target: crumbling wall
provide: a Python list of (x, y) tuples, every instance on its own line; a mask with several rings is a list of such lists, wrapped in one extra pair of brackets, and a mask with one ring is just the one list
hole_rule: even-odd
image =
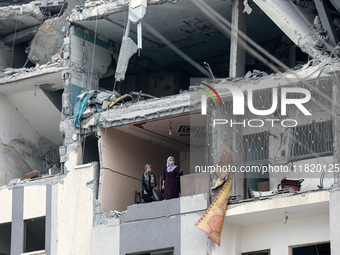
[(33, 170), (41, 170), (42, 166), (42, 158), (48, 150), (49, 146), (46, 142), (32, 127), (16, 108), (11, 103), (5, 96), (0, 95), (0, 117), (1, 121), (0, 128), (0, 156), (1, 160), (0, 171), (0, 185), (8, 184), (11, 179), (18, 178), (22, 178), (27, 173)]
[(72, 75), (71, 80), (71, 84), (88, 90), (93, 89), (98, 89), (99, 80), (107, 71), (107, 69), (111, 62), (112, 57), (111, 54), (111, 46), (108, 39), (104, 38), (97, 34), (95, 35), (89, 32), (90, 31), (85, 31), (79, 28), (72, 27), (70, 35), (70, 62)]
[(64, 39), (64, 65), (70, 66), (70, 72), (64, 72), (63, 75), (64, 85), (62, 118), (63, 120), (73, 115), (76, 104), (76, 97), (84, 90), (91, 90), (99, 88), (99, 80), (107, 71), (108, 66), (111, 64), (111, 46), (108, 40), (97, 35), (95, 36), (87, 31), (79, 28), (71, 27), (70, 35)]
[(76, 151), (81, 143), (79, 135), (79, 130), (74, 127), (74, 120), (72, 117), (75, 113), (77, 101), (77, 96), (85, 90), (99, 90), (99, 80), (107, 71), (108, 67), (111, 63), (112, 56), (111, 53), (111, 46), (108, 40), (98, 35), (93, 34), (80, 28), (71, 27), (69, 36), (64, 39), (64, 48), (63, 57), (64, 65), (69, 66), (70, 70), (63, 72), (62, 77), (64, 84), (64, 91), (62, 97), (62, 114), (60, 126), (60, 131), (64, 139), (64, 143), (62, 147), (60, 147), (60, 162), (65, 163), (68, 159), (69, 153)]

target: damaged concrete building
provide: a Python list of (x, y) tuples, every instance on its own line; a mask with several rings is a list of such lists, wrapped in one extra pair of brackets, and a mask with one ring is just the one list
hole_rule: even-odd
[[(6, 0), (0, 2), (0, 186), (0, 254), (130, 254), (158, 255), (225, 254), (340, 254), (339, 185), (339, 108), (340, 0), (310, 0), (101, 0)], [(180, 180), (181, 198), (143, 203), (141, 197), (141, 181), (145, 164), (150, 162), (159, 187), (167, 159), (171, 154), (184, 172)], [(230, 165), (235, 172), (226, 214), (216, 230), (221, 236), (218, 245), (195, 225), (215, 201), (211, 191), (220, 180), (230, 180)], [(262, 169), (261, 174), (240, 170), (252, 168)], [(217, 92), (207, 100), (206, 91)], [(228, 177), (216, 169), (228, 169)], [(243, 112), (231, 115), (243, 107)]]

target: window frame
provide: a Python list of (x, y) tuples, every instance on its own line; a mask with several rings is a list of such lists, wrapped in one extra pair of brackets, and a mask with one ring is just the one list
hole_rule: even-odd
[(247, 252), (241, 253), (241, 255), (250, 255), (262, 253), (267, 252), (268, 255), (270, 255), (271, 254), (270, 249), (264, 249), (266, 250), (262, 250)]
[(316, 245), (328, 244), (329, 243), (331, 245), (330, 239), (329, 241), (325, 241), (310, 243), (306, 243), (302, 244), (292, 245), (288, 246), (288, 255), (292, 255), (293, 253), (293, 249), (296, 248), (309, 246)]
[[(333, 145), (334, 143), (334, 139), (333, 120), (331, 119), (327, 120), (321, 121), (314, 121), (308, 124), (298, 125), (297, 126), (292, 128), (291, 132), (291, 136), (289, 148), (290, 153), (289, 154), (290, 158), (295, 161), (300, 160), (314, 158), (328, 156), (332, 156), (334, 153), (334, 149)], [(310, 130), (317, 133), (316, 128), (315, 130), (316, 125), (319, 125), (318, 129), (322, 129), (323, 125), (329, 125), (329, 130), (330, 128), (331, 134), (326, 138), (331, 138), (331, 141), (329, 141), (331, 149), (331, 151), (319, 152), (314, 152), (305, 154), (297, 155), (293, 152), (295, 152), (294, 145), (299, 142), (306, 143), (309, 141), (304, 141), (300, 139), (301, 135), (296, 135), (296, 132), (302, 132), (300, 131), (296, 131), (297, 128), (307, 128), (312, 127)], [(322, 137), (318, 139), (322, 141)], [(326, 146), (330, 146), (328, 145), (326, 144)], [(298, 137), (298, 139), (295, 138)], [(307, 149), (302, 149), (305, 150)]]

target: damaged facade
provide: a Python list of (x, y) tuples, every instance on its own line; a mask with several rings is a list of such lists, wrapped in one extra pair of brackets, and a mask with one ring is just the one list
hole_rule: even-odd
[[(297, 1), (255, 0), (251, 1), (121, 0), (53, 0), (27, 1), (19, 0), (0, 2), (0, 118), (0, 186), (0, 254), (206, 254), (338, 254), (340, 250), (338, 205), (339, 195), (339, 146), (338, 131), (339, 71), (340, 1), (303, 0)], [(231, 197), (224, 220), (218, 231), (222, 232), (220, 247), (195, 226), (212, 202), (211, 189), (222, 174), (207, 171), (206, 166), (227, 166), (231, 164), (238, 170), (246, 166), (279, 167), (291, 170), (257, 175), (237, 171), (234, 178)], [(140, 202), (141, 180), (145, 164), (150, 162), (159, 186), (166, 160), (171, 154), (184, 172), (181, 181), (181, 198), (145, 203)], [(244, 94), (245, 104), (249, 103), (249, 93), (253, 93), (253, 108), (260, 110), (273, 108), (274, 94), (281, 97), (283, 88), (303, 88), (311, 92), (311, 100), (304, 105), (313, 115), (301, 114), (301, 108), (288, 107), (285, 115), (279, 103), (275, 111), (260, 117), (247, 108), (243, 115), (234, 117), (228, 113), (239, 107), (232, 99), (232, 93), (224, 89), (234, 85)], [(207, 99), (207, 114), (203, 114), (201, 83), (211, 85), (221, 97), (221, 105)], [(304, 175), (291, 169), (299, 170), (307, 165), (316, 167), (317, 171)], [(284, 179), (298, 181), (301, 187), (293, 189), (285, 186)], [(284, 119), (295, 119), (299, 125), (291, 126)], [(333, 171), (317, 170), (318, 166), (330, 166)], [(291, 93), (290, 99), (299, 99), (299, 93)], [(231, 121), (240, 123), (236, 127), (230, 126)], [(219, 125), (211, 125), (218, 119)]]

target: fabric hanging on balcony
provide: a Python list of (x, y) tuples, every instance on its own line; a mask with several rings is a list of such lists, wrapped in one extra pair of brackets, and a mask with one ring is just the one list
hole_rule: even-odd
[(223, 187), (205, 213), (195, 225), (197, 227), (210, 237), (219, 247), (220, 245), (220, 241), (223, 224), (228, 202), (230, 195), (234, 176), (231, 176), (231, 178), (225, 182)]

